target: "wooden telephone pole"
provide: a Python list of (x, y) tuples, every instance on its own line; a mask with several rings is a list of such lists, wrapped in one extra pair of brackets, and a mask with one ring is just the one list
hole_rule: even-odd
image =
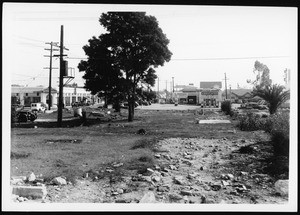
[(225, 75), (225, 90), (226, 100), (227, 98), (227, 80), (226, 73), (224, 73)]
[(60, 68), (59, 85), (59, 94), (58, 111), (58, 115), (57, 119), (58, 127), (61, 127), (62, 125), (62, 117), (63, 101), (63, 88), (64, 84), (63, 81), (67, 71), (67, 62), (63, 60), (63, 57), (68, 55), (64, 55), (63, 52), (64, 49), (69, 50), (65, 48), (63, 44), (63, 25), (61, 25), (60, 43), (60, 53), (59, 55), (55, 55), (60, 57)]
[(50, 55), (49, 56), (45, 55), (45, 57), (50, 57), (49, 75), (49, 91), (48, 98), (49, 96), (48, 103), (48, 110), (52, 109), (51, 108), (52, 103), (51, 88), (52, 73), (52, 69), (55, 69), (53, 68), (52, 67), (52, 56), (53, 58), (52, 53), (54, 51), (58, 51), (58, 49), (53, 49), (53, 45), (57, 45), (57, 42), (48, 42), (45, 44), (50, 44), (50, 49), (44, 49), (50, 51)]

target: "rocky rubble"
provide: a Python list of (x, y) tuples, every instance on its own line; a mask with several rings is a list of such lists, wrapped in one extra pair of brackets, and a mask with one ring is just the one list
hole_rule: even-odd
[[(63, 177), (57, 177), (52, 179), (48, 184), (44, 182), (44, 180), (41, 175), (36, 176), (32, 171), (31, 173), (26, 176), (15, 176), (11, 177), (10, 183), (11, 185), (11, 197), (14, 202), (29, 202), (32, 200), (39, 200), (39, 201), (44, 203), (46, 199), (47, 195), (47, 190), (46, 185), (58, 185), (60, 186), (67, 185), (67, 180)], [(55, 189), (59, 189), (61, 188), (57, 188)]]
[[(222, 153), (227, 152), (236, 151), (240, 146), (236, 146), (237, 143), (246, 144), (246, 141), (231, 142), (230, 140), (224, 139), (215, 140), (213, 139), (191, 138), (173, 138), (163, 140), (157, 144), (160, 152), (153, 155), (157, 161), (152, 167), (147, 168), (143, 174), (122, 175), (118, 180), (113, 180), (113, 175), (116, 174), (116, 168), (121, 168), (125, 164), (118, 162), (114, 162), (103, 169), (103, 171), (108, 176), (100, 179), (88, 174), (80, 181), (78, 186), (68, 186), (69, 184), (64, 177), (55, 177), (47, 185), (47, 189), (51, 190), (51, 197), (48, 201), (57, 202), (75, 202), (74, 198), (78, 198), (75, 194), (69, 191), (74, 189), (83, 196), (86, 192), (86, 198), (93, 198), (95, 202), (112, 203), (172, 203), (195, 204), (250, 204), (264, 203), (263, 196), (256, 194), (257, 185), (264, 192), (265, 187), (269, 186), (272, 182), (274, 186), (273, 190), (267, 190), (274, 196), (271, 198), (285, 198), (288, 194), (288, 180), (279, 180), (275, 184), (269, 176), (265, 174), (260, 174), (253, 171), (234, 171), (224, 167), (222, 162), (231, 162), (232, 158), (228, 155), (224, 157)], [(46, 189), (41, 177), (37, 177), (32, 173), (27, 177), (14, 177), (11, 182), (12, 186), (41, 186), (44, 191)], [(14, 200), (20, 202), (28, 201), (29, 196), (14, 192)], [(39, 192), (44, 194), (40, 199), (45, 199), (45, 194), (43, 190)]]

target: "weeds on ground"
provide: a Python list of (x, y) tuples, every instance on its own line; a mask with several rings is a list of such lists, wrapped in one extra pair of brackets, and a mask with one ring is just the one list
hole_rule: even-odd
[(131, 149), (134, 150), (134, 149), (143, 148), (148, 148), (152, 150), (153, 150), (157, 142), (157, 139), (155, 138), (152, 138), (148, 139), (141, 139), (135, 142), (135, 143)]
[(154, 164), (154, 159), (151, 155), (145, 154), (136, 159), (134, 159), (130, 162), (128, 163), (130, 164), (128, 168), (130, 170), (136, 170), (138, 174), (143, 174), (147, 172), (147, 168), (153, 168)]
[(31, 154), (32, 153), (28, 153), (22, 152), (21, 153), (11, 152), (11, 157), (10, 155), (11, 159), (20, 159), (29, 157)]

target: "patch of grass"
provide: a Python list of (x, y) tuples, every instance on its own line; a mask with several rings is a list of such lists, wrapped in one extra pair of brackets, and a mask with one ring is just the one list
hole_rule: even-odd
[(20, 152), (22, 153), (11, 152), (11, 159), (21, 159), (29, 157), (31, 154), (32, 153)]
[(132, 170), (136, 170), (138, 174), (143, 174), (147, 172), (147, 168), (153, 168), (154, 164), (154, 158), (150, 155), (145, 154), (135, 159), (134, 159), (129, 162), (128, 169)]
[(155, 138), (151, 138), (149, 139), (141, 139), (136, 141), (131, 149), (133, 150), (135, 149), (144, 148), (148, 148), (152, 150), (154, 149), (157, 142), (157, 139)]

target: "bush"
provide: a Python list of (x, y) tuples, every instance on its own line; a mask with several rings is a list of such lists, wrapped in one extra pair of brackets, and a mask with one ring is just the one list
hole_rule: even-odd
[(242, 131), (248, 131), (263, 130), (269, 133), (271, 137), (271, 141), (273, 146), (275, 156), (289, 156), (289, 113), (285, 112), (281, 112), (283, 113), (279, 113), (271, 115), (267, 118), (262, 118), (258, 115), (252, 113), (248, 113), (247, 115), (238, 117), (239, 121), (237, 125)]
[(280, 113), (270, 116), (268, 120), (272, 122), (268, 122), (268, 126), (266, 131), (270, 133), (271, 135), (271, 139), (273, 146), (274, 150), (274, 154), (277, 155), (289, 156), (289, 129), (290, 125), (289, 120), (289, 113)]
[(17, 113), (16, 108), (12, 106), (11, 109), (11, 123), (13, 123), (17, 122)]
[(221, 110), (227, 115), (231, 115), (232, 113), (231, 106), (231, 102), (229, 101), (223, 101), (221, 104)]
[(251, 113), (246, 113), (248, 114), (238, 117), (238, 119), (239, 121), (237, 125), (242, 131), (252, 131), (259, 130), (263, 129), (266, 122), (266, 119), (262, 118), (258, 115)]

